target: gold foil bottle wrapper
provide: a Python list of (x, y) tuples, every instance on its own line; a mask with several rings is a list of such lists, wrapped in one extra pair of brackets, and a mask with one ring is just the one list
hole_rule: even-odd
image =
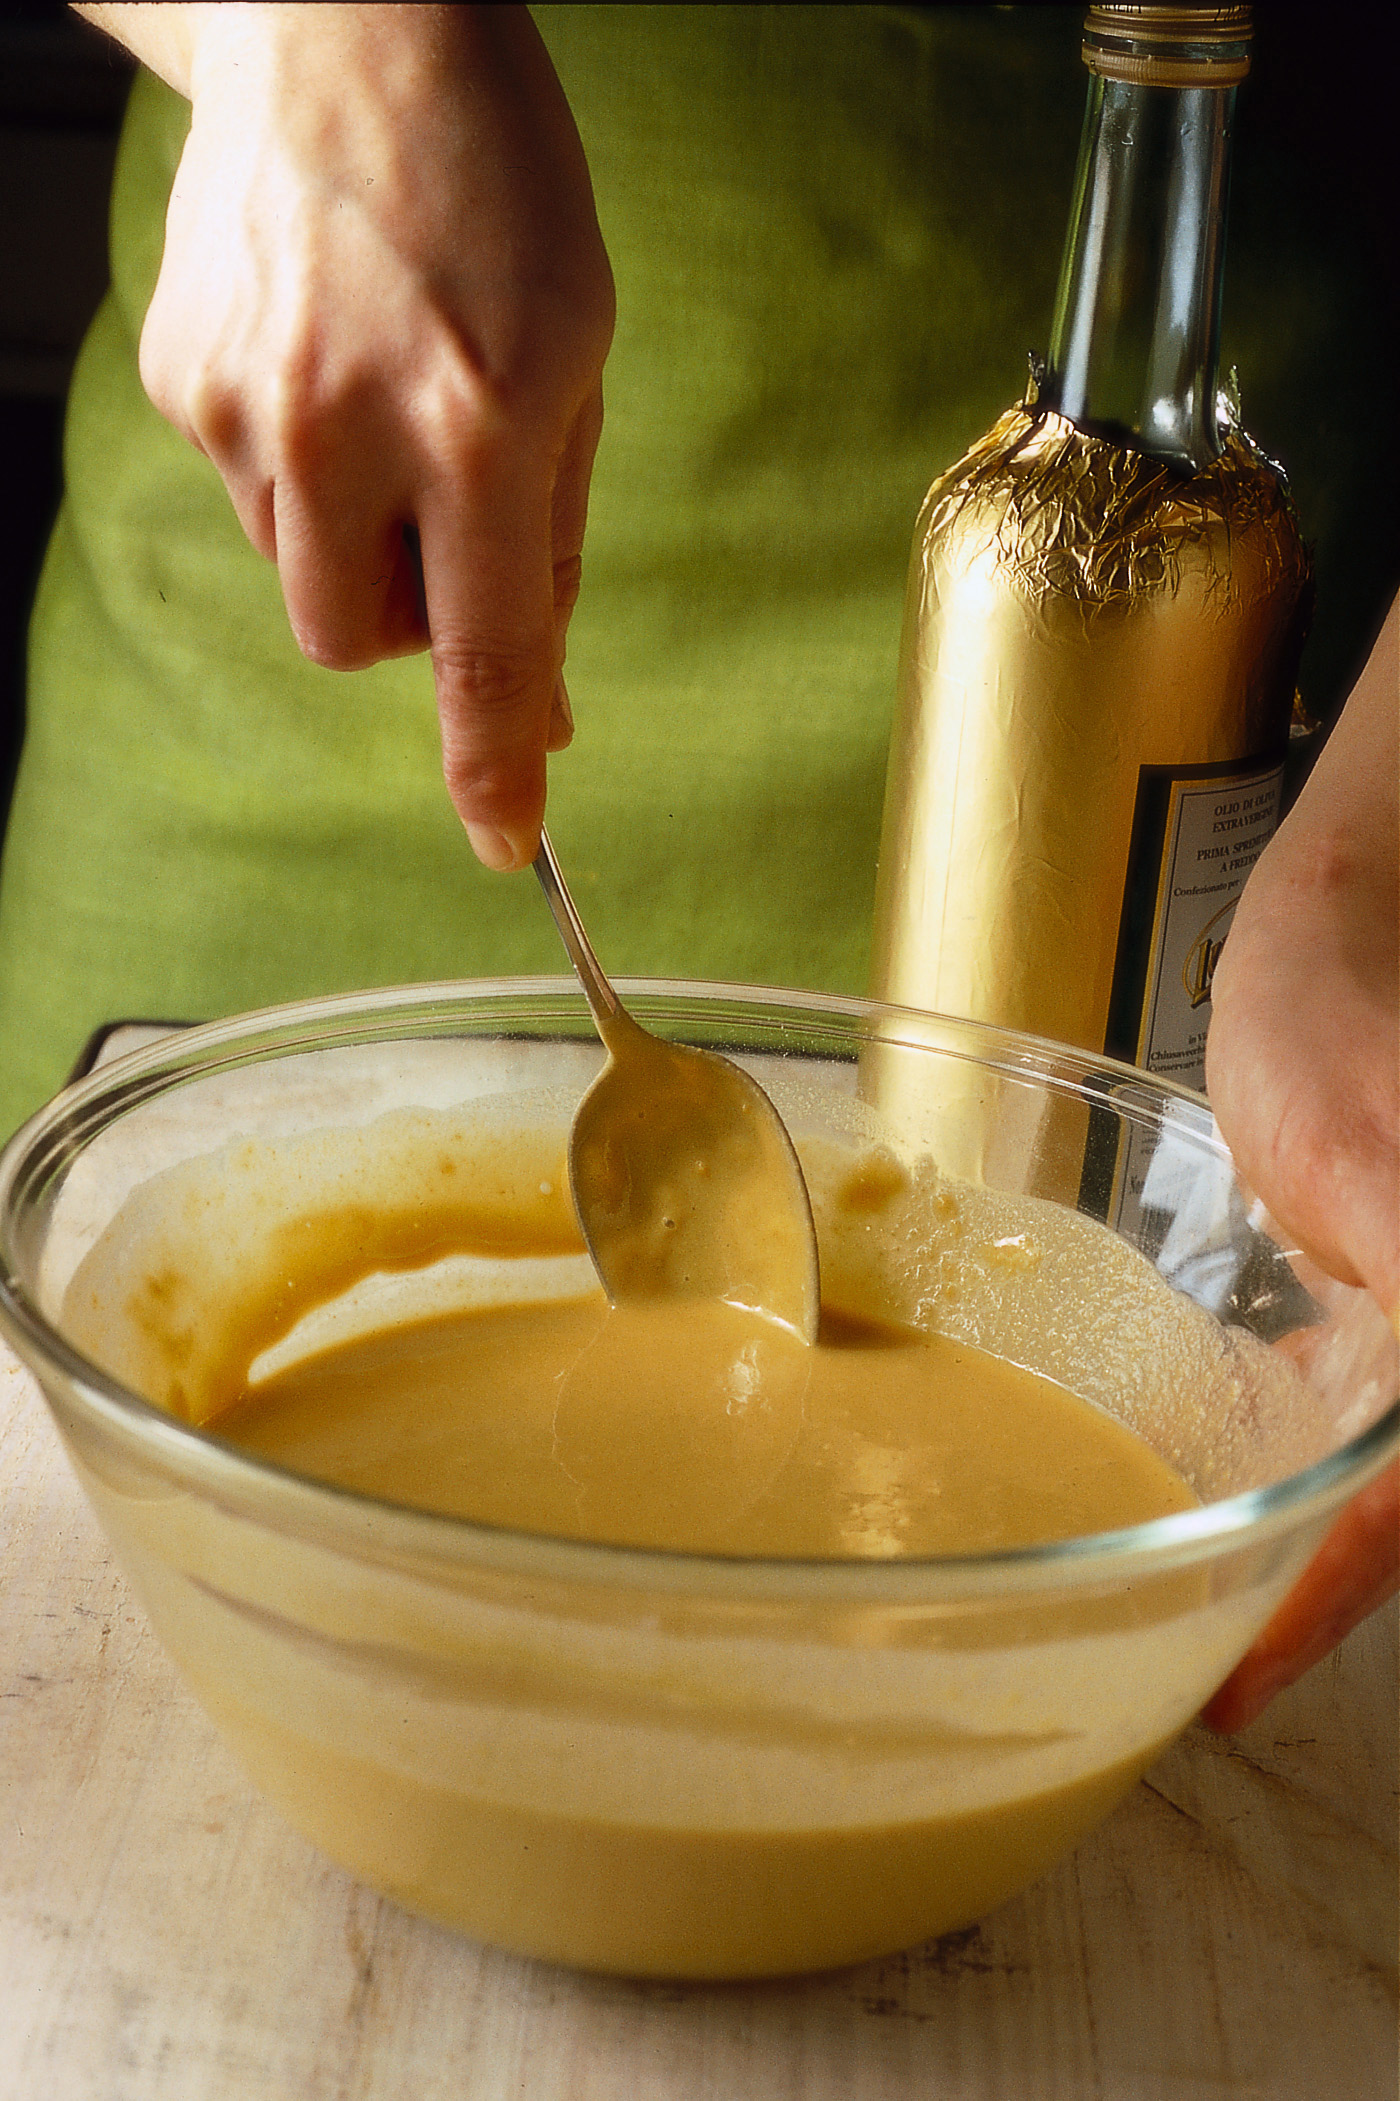
[[(917, 526), (909, 578), (878, 876), (872, 993), (883, 1000), (1008, 1026), (1101, 1052), (1108, 1030), (1143, 769), (1243, 769), (1282, 757), (1310, 597), (1309, 564), (1281, 477), (1237, 428), (1228, 429), (1220, 459), (1192, 476), (1088, 432), (1032, 399), (1008, 412), (929, 492)], [(980, 1140), (950, 1156), (947, 1116), (938, 1117), (945, 1166), (972, 1174), (987, 1166)], [(872, 1060), (867, 1078), (889, 1109), (898, 1060)]]

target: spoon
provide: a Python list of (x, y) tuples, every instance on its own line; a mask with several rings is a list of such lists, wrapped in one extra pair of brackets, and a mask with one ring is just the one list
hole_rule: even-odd
[(609, 1058), (578, 1106), (571, 1131), (568, 1162), (573, 1199), (586, 1244), (608, 1297), (614, 1303), (672, 1297), (719, 1299), (752, 1310), (815, 1342), (819, 1311), (818, 1258), (810, 1202), (792, 1141), (767, 1095), (749, 1075), (720, 1055), (661, 1040), (629, 1016), (596, 960), (546, 834), (542, 831), (535, 871)]

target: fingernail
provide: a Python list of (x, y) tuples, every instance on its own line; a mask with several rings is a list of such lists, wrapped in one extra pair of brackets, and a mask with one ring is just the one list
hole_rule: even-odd
[(479, 824), (468, 824), (466, 828), (468, 839), (474, 853), (485, 867), (495, 872), (513, 871), (524, 865), (529, 856), (522, 856), (508, 836), (496, 828)]
[(546, 749), (552, 754), (567, 748), (572, 741), (575, 731), (574, 719), (566, 688), (561, 678), (556, 685), (551, 710)]

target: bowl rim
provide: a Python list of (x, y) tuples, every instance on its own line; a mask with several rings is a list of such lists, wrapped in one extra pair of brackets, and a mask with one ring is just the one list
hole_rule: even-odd
[[(576, 1541), (419, 1509), (293, 1472), (162, 1410), (84, 1357), (37, 1307), (15, 1269), (10, 1234), (15, 1186), (39, 1149), (75, 1156), (101, 1130), (139, 1103), (222, 1069), (344, 1045), (356, 1022), (383, 1021), (372, 1034), (400, 1034), (393, 1022), (433, 1015), (440, 1036), (454, 1012), (556, 1002), (586, 1022), (587, 1010), (574, 978), (560, 975), (446, 981), (326, 995), (182, 1027), (104, 1063), (54, 1096), (20, 1126), (0, 1153), (0, 1327), (35, 1374), (62, 1431), (68, 1411), (110, 1435), (177, 1485), (204, 1493), (230, 1514), (369, 1559), (521, 1571), (570, 1583), (685, 1592), (867, 1602), (932, 1601), (932, 1595), (1089, 1588), (1180, 1568), (1318, 1522), (1379, 1472), (1400, 1445), (1400, 1399), (1338, 1449), (1280, 1481), (1132, 1527), (989, 1553), (900, 1559), (759, 1557)], [(1115, 1109), (1175, 1104), (1192, 1143), (1230, 1162), (1205, 1096), (1116, 1060), (1017, 1031), (854, 996), (728, 982), (630, 977), (613, 981), (643, 1011), (677, 1009), (693, 1016), (729, 1009), (830, 1025), (899, 1022), (952, 1039), (935, 1047), (988, 1069), (1079, 1092), (1089, 1073), (1112, 1085)], [(62, 1399), (50, 1391), (46, 1371), (62, 1378)]]

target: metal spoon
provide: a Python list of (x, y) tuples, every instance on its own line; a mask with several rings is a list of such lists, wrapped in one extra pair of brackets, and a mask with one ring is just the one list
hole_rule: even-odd
[(611, 1302), (663, 1297), (713, 1297), (754, 1310), (815, 1342), (819, 1310), (818, 1258), (810, 1201), (790, 1137), (763, 1089), (738, 1067), (719, 1055), (655, 1038), (629, 1016), (597, 963), (546, 833), (542, 832), (534, 868), (606, 1049), (609, 1060), (578, 1106), (570, 1136), (569, 1169), (575, 1207), (594, 1264)]

